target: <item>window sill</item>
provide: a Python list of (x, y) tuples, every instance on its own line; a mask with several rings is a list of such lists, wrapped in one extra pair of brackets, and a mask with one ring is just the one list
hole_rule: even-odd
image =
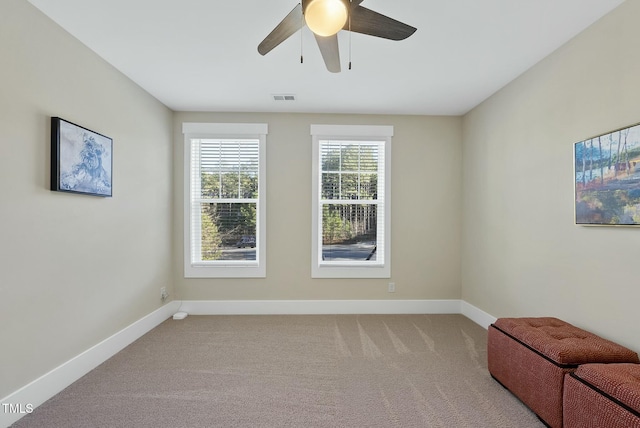
[(382, 265), (362, 267), (363, 266), (332, 266), (324, 264), (312, 266), (312, 278), (347, 278), (351, 279), (364, 278), (391, 278), (389, 265), (384, 266)]
[(256, 266), (212, 266), (193, 265), (189, 266), (185, 266), (184, 278), (262, 278), (266, 277), (266, 270), (264, 267)]

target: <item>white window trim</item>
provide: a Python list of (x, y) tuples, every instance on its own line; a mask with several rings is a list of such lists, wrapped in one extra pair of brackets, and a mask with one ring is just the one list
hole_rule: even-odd
[[(310, 129), (312, 137), (312, 272), (312, 278), (391, 278), (391, 255), (390, 251), (391, 231), (391, 142), (394, 131), (393, 126), (361, 125), (311, 125)], [(376, 264), (365, 266), (361, 264), (352, 264), (336, 262), (330, 263), (322, 263), (321, 257), (322, 251), (320, 200), (320, 152), (319, 141), (324, 139), (373, 140), (385, 140), (385, 190), (384, 213), (384, 264)]]
[[(268, 125), (256, 123), (183, 123), (182, 130), (184, 137), (184, 278), (251, 278), (266, 277), (266, 136), (268, 132)], [(191, 139), (206, 139), (208, 138), (257, 138), (259, 142), (259, 159), (258, 194), (256, 232), (257, 241), (256, 254), (256, 261), (244, 262), (216, 262), (212, 264), (191, 264), (191, 179), (190, 175), (191, 167)]]

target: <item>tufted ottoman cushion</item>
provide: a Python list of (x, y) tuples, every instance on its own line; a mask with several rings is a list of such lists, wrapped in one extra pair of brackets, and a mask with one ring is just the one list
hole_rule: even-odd
[(579, 367), (576, 371), (565, 377), (563, 411), (565, 428), (640, 428), (640, 364), (587, 364)]
[(500, 318), (488, 328), (488, 369), (492, 376), (515, 395), (533, 411), (549, 426), (555, 428), (562, 427), (563, 412), (562, 408), (564, 377), (565, 373), (573, 372), (579, 364), (592, 363), (615, 363), (638, 362), (638, 356), (635, 352), (556, 318), (545, 317), (541, 318)]

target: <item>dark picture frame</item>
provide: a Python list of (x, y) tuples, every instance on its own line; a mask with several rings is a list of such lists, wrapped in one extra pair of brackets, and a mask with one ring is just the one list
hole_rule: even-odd
[(58, 117), (51, 117), (51, 190), (105, 197), (112, 197), (113, 142), (111, 138), (71, 122)]
[(575, 223), (579, 225), (624, 226), (640, 226), (640, 123), (583, 140), (574, 144), (574, 169)]

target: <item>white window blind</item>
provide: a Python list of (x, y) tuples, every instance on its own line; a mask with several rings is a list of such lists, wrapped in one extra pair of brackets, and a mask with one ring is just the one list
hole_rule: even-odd
[(185, 133), (185, 164), (187, 179), (185, 203), (185, 276), (203, 277), (264, 276), (264, 205), (263, 201), (264, 177), (264, 136), (243, 135), (236, 128), (243, 124), (231, 124), (237, 136), (230, 135), (227, 128), (220, 128), (221, 124), (190, 124), (198, 133)]
[[(258, 139), (237, 140), (200, 139), (192, 141), (192, 171), (191, 246), (191, 264), (205, 263), (224, 260), (233, 263), (244, 263), (256, 260), (256, 219), (258, 199), (259, 143)], [(238, 251), (238, 248), (254, 248), (254, 250)]]

